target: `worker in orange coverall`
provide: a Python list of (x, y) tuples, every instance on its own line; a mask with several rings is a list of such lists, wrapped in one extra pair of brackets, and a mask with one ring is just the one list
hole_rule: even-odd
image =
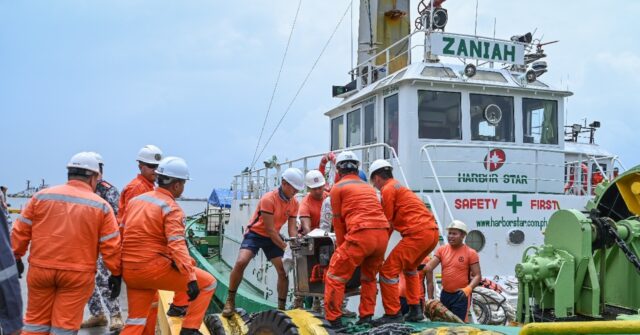
[(98, 252), (102, 255), (104, 263), (111, 273), (108, 283), (114, 298), (120, 293), (121, 272), (120, 235), (115, 217), (111, 206), (94, 192), (100, 176), (99, 163), (93, 153), (82, 152), (73, 156), (68, 164), (68, 180), (66, 184), (44, 189), (35, 194), (29, 201), (17, 220), (11, 235), (13, 251), (20, 274), (25, 270), (22, 260), (31, 242), (29, 261), (30, 267), (27, 275), (28, 301), (22, 334), (75, 334), (79, 330), (82, 320), (84, 307), (93, 292)]
[(402, 238), (387, 257), (380, 271), (380, 285), (385, 315), (373, 322), (377, 324), (403, 322), (403, 317), (400, 309), (398, 284), (400, 272), (404, 272), (406, 280), (407, 300), (409, 306), (408, 321), (414, 322), (421, 321), (424, 317), (420, 300), (420, 281), (417, 269), (421, 262), (436, 246), (438, 242), (438, 228), (433, 215), (422, 201), (409, 189), (403, 186), (393, 177), (391, 164), (382, 158), (371, 163), (370, 171), (370, 180), (376, 188), (380, 190), (382, 204), (385, 216), (393, 228), (401, 234)]
[(167, 157), (161, 161), (156, 172), (158, 176), (158, 187), (153, 191), (145, 193), (131, 200), (125, 217), (126, 224), (122, 246), (122, 260), (123, 276), (127, 286), (129, 313), (122, 335), (143, 333), (151, 305), (157, 290), (166, 290), (186, 293), (191, 303), (182, 324), (181, 335), (200, 334), (199, 328), (216, 286), (216, 281), (211, 274), (195, 267), (195, 261), (190, 257), (185, 242), (184, 213), (175, 200), (183, 193), (185, 183), (189, 178), (188, 167), (183, 159), (176, 157)]
[(389, 238), (389, 224), (384, 215), (375, 190), (358, 176), (359, 159), (352, 151), (344, 151), (337, 156), (336, 166), (341, 179), (331, 190), (330, 196), (333, 214), (333, 224), (336, 236), (336, 242), (337, 248), (330, 261), (325, 280), (325, 290), (324, 294), (326, 318), (334, 328), (342, 328), (342, 306), (346, 284), (350, 279), (359, 265), (361, 269), (361, 295), (359, 309), (360, 323), (369, 323), (374, 313), (377, 292), (376, 277), (384, 258)]

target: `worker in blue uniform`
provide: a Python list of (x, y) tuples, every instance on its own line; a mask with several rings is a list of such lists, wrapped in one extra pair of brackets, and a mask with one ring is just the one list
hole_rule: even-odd
[(22, 302), (19, 278), (24, 270), (24, 266), (21, 262), (18, 267), (11, 247), (7, 222), (7, 218), (4, 212), (0, 210), (0, 301), (3, 301), (5, 306), (0, 307), (0, 334), (19, 334), (23, 325), (22, 320)]

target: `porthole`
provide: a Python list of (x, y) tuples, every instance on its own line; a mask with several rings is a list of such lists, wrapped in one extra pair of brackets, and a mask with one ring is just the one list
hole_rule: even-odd
[(525, 239), (525, 235), (523, 231), (522, 230), (514, 229), (516, 230), (511, 230), (508, 235), (508, 242), (513, 245), (519, 245), (523, 243)]
[(479, 252), (484, 248), (486, 240), (484, 235), (481, 231), (477, 230), (471, 230), (467, 235), (465, 242), (468, 246)]

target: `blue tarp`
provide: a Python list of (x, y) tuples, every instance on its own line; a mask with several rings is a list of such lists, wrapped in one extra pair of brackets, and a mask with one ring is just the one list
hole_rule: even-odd
[(208, 200), (209, 204), (219, 207), (227, 208), (231, 208), (232, 198), (232, 191), (229, 189), (218, 188), (214, 188), (212, 191), (210, 196)]

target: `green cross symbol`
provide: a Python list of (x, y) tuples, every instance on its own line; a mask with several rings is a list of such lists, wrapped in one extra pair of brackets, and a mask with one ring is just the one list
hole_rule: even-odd
[(521, 206), (522, 206), (522, 201), (518, 201), (517, 199), (517, 195), (513, 194), (512, 197), (512, 201), (509, 201), (505, 204), (507, 204), (507, 206), (511, 207), (514, 214), (517, 213), (517, 208)]

